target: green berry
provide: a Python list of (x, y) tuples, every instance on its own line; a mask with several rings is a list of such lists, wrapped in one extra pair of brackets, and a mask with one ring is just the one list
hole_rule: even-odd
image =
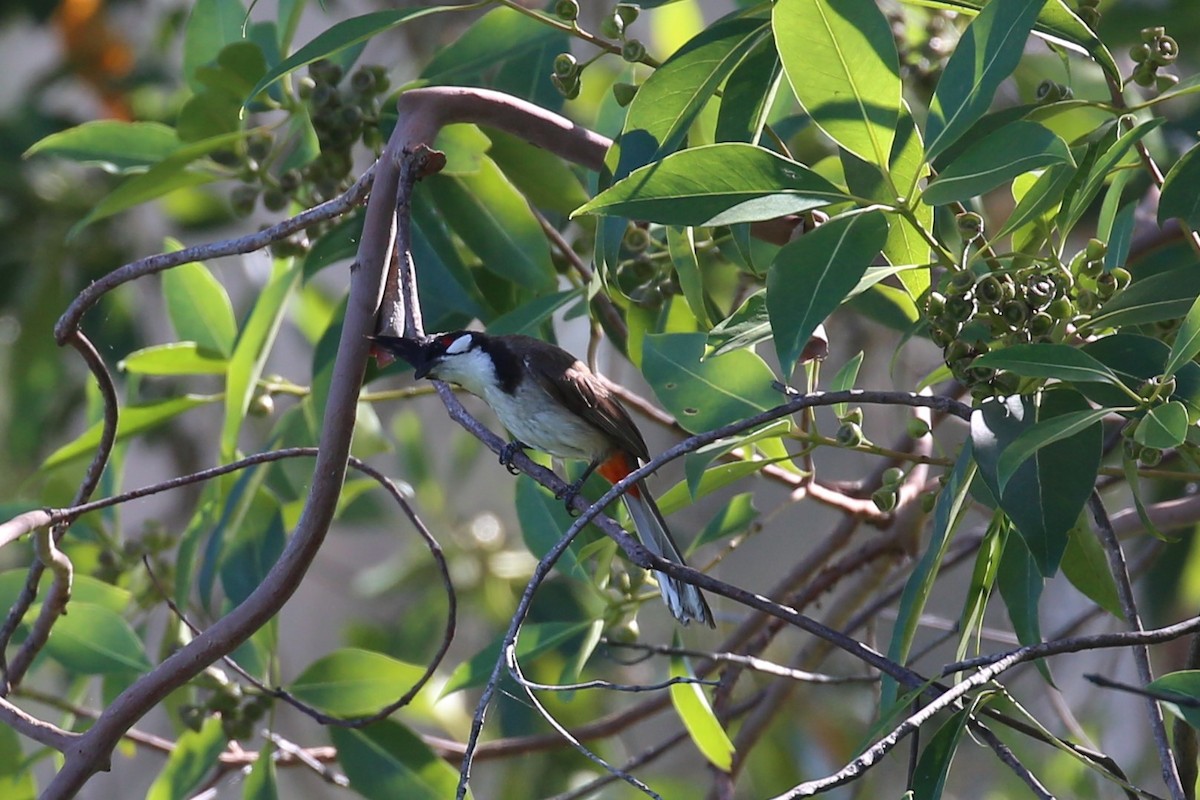
[(603, 18), (600, 25), (600, 31), (602, 35), (610, 39), (620, 38), (624, 31), (624, 22), (618, 14), (614, 13)]
[(637, 39), (629, 39), (624, 43), (621, 54), (623, 59), (628, 62), (635, 63), (641, 61), (646, 55), (646, 49), (643, 43)]
[(279, 212), (286, 208), (289, 202), (289, 197), (277, 188), (268, 188), (263, 194), (263, 204), (266, 209), (273, 212)]
[(1178, 44), (1174, 38), (1169, 36), (1164, 35), (1157, 40), (1151, 48), (1150, 57), (1150, 61), (1159, 67), (1168, 66), (1175, 62), (1179, 54), (1179, 48)]
[(574, 22), (578, 17), (580, 10), (579, 4), (574, 0), (558, 0), (555, 5), (554, 13), (563, 21)]
[(1140, 34), (1141, 40), (1148, 44), (1152, 44), (1158, 39), (1166, 35), (1166, 29), (1162, 26), (1154, 26), (1141, 29)]
[(965, 238), (971, 239), (978, 238), (984, 232), (984, 220), (980, 214), (973, 212), (962, 212), (956, 216), (956, 224), (961, 235)]
[(1139, 85), (1145, 87), (1150, 87), (1156, 83), (1156, 69), (1148, 62), (1143, 62), (1136, 67), (1132, 76), (1133, 81)]
[(1163, 453), (1160, 449), (1148, 447), (1144, 447), (1140, 452), (1138, 459), (1140, 463), (1143, 467), (1152, 468), (1157, 466), (1162, 462)]
[(962, 295), (948, 297), (945, 304), (945, 318), (951, 322), (962, 323), (975, 316), (977, 309), (977, 304), (972, 296)]
[(628, 106), (635, 96), (639, 87), (633, 84), (617, 82), (613, 84), (612, 90), (615, 100), (620, 107), (624, 107)]
[(279, 189), (288, 195), (292, 194), (298, 189), (302, 182), (302, 176), (298, 170), (292, 169), (282, 174), (279, 179)]
[(1037, 312), (1029, 319), (1028, 329), (1031, 335), (1038, 338), (1048, 336), (1053, 330), (1055, 326), (1055, 319), (1049, 314), (1045, 312)]
[(570, 53), (563, 52), (556, 56), (553, 67), (554, 75), (565, 81), (577, 75), (579, 71), (577, 59)]
[(847, 448), (853, 448), (861, 445), (864, 440), (864, 436), (860, 425), (849, 422), (845, 422), (839, 427), (835, 438), (838, 445)]
[(904, 470), (898, 467), (891, 467), (884, 472), (881, 478), (881, 483), (883, 487), (898, 487), (904, 479), (905, 475)]
[(626, 29), (635, 22), (639, 15), (640, 11), (639, 7), (635, 5), (625, 4), (618, 4), (615, 10), (616, 15), (620, 18), (623, 24), (623, 29)]
[(986, 306), (994, 306), (1000, 303), (1004, 298), (1004, 292), (1002, 284), (1000, 280), (997, 276), (988, 274), (984, 276), (976, 283), (974, 292), (975, 296), (979, 302)]
[(910, 438), (917, 439), (924, 437), (930, 433), (930, 425), (924, 420), (917, 417), (910, 417), (906, 423), (906, 433)]
[(1087, 260), (1094, 261), (1101, 260), (1107, 255), (1108, 249), (1107, 243), (1097, 238), (1091, 238), (1087, 243), (1084, 250)]
[(1139, 42), (1130, 48), (1129, 55), (1134, 62), (1139, 64), (1148, 60), (1151, 54), (1151, 49), (1150, 45), (1144, 42)]
[(883, 513), (889, 513), (895, 509), (898, 501), (897, 493), (893, 490), (882, 488), (872, 494), (871, 499), (879, 511)]
[(320, 59), (309, 64), (309, 74), (317, 83), (332, 86), (340, 82), (343, 75), (343, 69), (339, 64), (325, 59)]
[(351, 89), (362, 95), (370, 95), (375, 93), (375, 75), (370, 69), (364, 68), (360, 68), (353, 73), (350, 80)]
[(233, 212), (238, 216), (247, 216), (253, 212), (258, 196), (259, 191), (257, 187), (249, 185), (238, 185), (231, 191), (230, 202)]
[(922, 511), (926, 514), (932, 513), (936, 505), (938, 494), (935, 492), (927, 492), (920, 495), (919, 501)]
[(857, 425), (861, 425), (864, 420), (864, 413), (861, 407), (852, 407), (838, 420), (843, 423), (849, 423)]
[(1110, 272), (1116, 282), (1118, 292), (1128, 286), (1132, 279), (1131, 273), (1123, 267), (1114, 267)]

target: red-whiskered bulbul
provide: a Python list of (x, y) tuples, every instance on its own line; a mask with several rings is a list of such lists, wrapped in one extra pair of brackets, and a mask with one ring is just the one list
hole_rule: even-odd
[[(454, 383), (485, 401), (516, 440), (504, 447), (499, 460), (507, 466), (518, 448), (532, 447), (559, 458), (587, 460), (586, 472), (566, 493), (568, 504), (593, 470), (614, 484), (628, 475), (649, 458), (647, 446), (633, 420), (602, 381), (568, 351), (523, 334), (494, 336), (472, 331), (455, 331), (418, 340), (386, 336), (373, 337), (378, 345), (412, 364), (416, 376)], [(658, 556), (681, 565), (685, 563), (660, 512), (642, 480), (622, 495), (643, 544)], [(711, 611), (698, 588), (656, 571), (655, 576), (664, 599), (672, 614), (684, 625), (694, 619), (714, 627)]]

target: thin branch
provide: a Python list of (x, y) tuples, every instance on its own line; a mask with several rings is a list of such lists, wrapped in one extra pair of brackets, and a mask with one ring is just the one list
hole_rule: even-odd
[[(1098, 492), (1093, 491), (1089, 499), (1089, 506), (1115, 582), (1125, 617), (1135, 633), (1143, 629), (1124, 554)], [(1173, 800), (1186, 800), (1175, 758), (1171, 750), (1161, 707), (1152, 700), (1147, 700), (1147, 711), (1152, 731), (1159, 754), (1162, 775)], [(1153, 675), (1147, 647), (1143, 644), (1132, 646), (1132, 654), (1141, 680), (1146, 684), (1152, 683)]]

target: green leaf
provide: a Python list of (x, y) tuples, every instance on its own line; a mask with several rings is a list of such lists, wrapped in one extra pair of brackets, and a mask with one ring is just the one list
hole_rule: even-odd
[(729, 75), (720, 102), (714, 136), (715, 142), (733, 142), (758, 143), (775, 99), (782, 74), (781, 65), (773, 37), (764, 37)]
[(938, 82), (930, 108), (926, 131), (926, 159), (932, 160), (961, 136), (986, 112), (998, 87), (1014, 70), (1020, 59), (1034, 24), (1046, 0), (993, 0), (985, 6), (962, 34)]
[(1138, 425), (1134, 433), (1134, 440), (1144, 446), (1159, 449), (1167, 449), (1177, 447), (1185, 441), (1188, 429), (1188, 411), (1182, 402), (1172, 401), (1152, 408), (1148, 411)]
[(912, 782), (911, 800), (941, 800), (952, 762), (960, 744), (968, 722), (972, 717), (978, 702), (972, 702), (971, 707), (960, 710), (943, 723), (929, 739), (922, 750), (913, 773)]
[(287, 301), (296, 285), (301, 269), (299, 265), (293, 265), (277, 271), (260, 293), (245, 323), (231, 357), (226, 379), (225, 413), (220, 440), (222, 460), (231, 461), (236, 453), (238, 435), (273, 342), (285, 315)]
[(710, 430), (748, 417), (781, 404), (783, 397), (772, 388), (773, 374), (764, 361), (754, 353), (745, 350), (704, 358), (705, 334), (649, 334), (644, 342), (642, 371), (659, 400), (686, 430), (693, 433)]
[(483, 159), (491, 147), (491, 139), (478, 126), (471, 124), (454, 124), (443, 127), (438, 133), (433, 146), (435, 150), (441, 151), (446, 157), (446, 164), (438, 173), (444, 175), (466, 175), (478, 172)]
[(1200, 144), (1189, 149), (1171, 168), (1166, 176), (1159, 202), (1157, 218), (1160, 225), (1172, 218), (1179, 218), (1188, 229), (1195, 230), (1200, 227), (1200, 192), (1195, 191), (1200, 182)]
[(34, 800), (37, 796), (37, 786), (34, 773), (30, 768), (22, 749), (21, 741), (15, 729), (3, 724), (0, 728), (0, 795), (8, 800)]
[(490, 159), (482, 158), (479, 171), (471, 175), (437, 176), (427, 182), (440, 211), (455, 231), (491, 272), (522, 287), (536, 291), (545, 291), (554, 287), (556, 275), (546, 238), (537, 219), (530, 210), (527, 201)]
[(696, 251), (694, 229), (690, 227), (681, 228), (672, 226), (667, 228), (667, 236), (668, 250), (685, 299), (697, 322), (703, 328), (710, 328), (712, 324), (708, 316), (701, 271)]
[(732, 314), (713, 328), (708, 335), (707, 344), (714, 348), (709, 357), (724, 355), (726, 353), (752, 346), (770, 337), (771, 333), (766, 304), (766, 289), (760, 289), (748, 296)]
[(568, 289), (563, 291), (542, 296), (520, 306), (513, 310), (494, 319), (487, 324), (487, 331), (492, 334), (507, 334), (520, 333), (528, 335), (536, 335), (540, 327), (552, 318), (553, 314), (574, 301), (582, 299), (583, 289)]
[[(1038, 610), (1045, 579), (1036, 556), (1027, 548), (1027, 541), (1021, 537), (1008, 536), (998, 574), (998, 585), (1009, 617), (1019, 642), (1023, 645), (1039, 644), (1042, 640)], [(1038, 661), (1039, 669), (1049, 682), (1049, 672), (1043, 661)]]
[(181, 800), (190, 796), (217, 761), (228, 742), (224, 733), (221, 718), (215, 714), (206, 717), (198, 731), (186, 730), (178, 738), (162, 770), (146, 794), (146, 800)]
[(693, 481), (690, 477), (678, 483), (658, 497), (658, 504), (665, 517), (712, 493), (760, 471), (767, 465), (788, 461), (790, 456), (777, 457), (748, 460), (739, 460), (708, 467), (699, 474), (698, 480)]
[(1059, 441), (1066, 439), (1099, 423), (1105, 416), (1114, 413), (1115, 409), (1100, 408), (1082, 410), (1040, 421), (1028, 428), (1004, 448), (997, 463), (997, 481), (1002, 493), (1017, 470), (1042, 448)]
[(895, 133), (899, 122), (902, 92), (898, 56), (892, 28), (874, 0), (779, 0), (773, 6), (772, 23), (781, 61), (797, 99), (818, 127), (847, 151), (886, 170), (889, 165)]
[(1003, 512), (996, 510), (979, 547), (959, 622), (959, 641), (955, 653), (955, 660), (963, 659), (974, 642), (977, 653), (989, 599), (993, 591), (1001, 557), (1011, 526)]
[(697, 499), (701, 482), (710, 465), (716, 460), (735, 450), (743, 450), (753, 445), (758, 445), (757, 450), (769, 458), (780, 454), (774, 445), (780, 445), (784, 437), (792, 431), (791, 419), (783, 418), (767, 424), (749, 433), (721, 439), (701, 447), (685, 456), (685, 474), (693, 501)]
[(565, 216), (587, 201), (588, 197), (579, 179), (561, 158), (516, 136), (491, 129), (486, 133), (493, 143), (488, 155), (492, 158), (518, 190), (536, 206)]
[[(1048, 213), (1053, 213), (1061, 202), (1077, 171), (1071, 165), (1060, 165), (1045, 170), (1038, 175), (1031, 186), (1019, 196), (1017, 204), (993, 240), (1007, 236), (1023, 226)], [(1015, 182), (1013, 187), (1015, 196), (1020, 182)]]
[[(1126, 386), (1139, 386), (1150, 378), (1163, 375), (1169, 355), (1169, 347), (1158, 339), (1135, 334), (1120, 333), (1103, 337), (1084, 344), (1081, 349), (1103, 363), (1116, 374)], [(1177, 385), (1174, 393), (1168, 399), (1182, 401), (1192, 409), (1192, 416), (1200, 412), (1200, 365), (1188, 362), (1177, 368), (1175, 375)], [(1099, 405), (1117, 407), (1127, 401), (1127, 396), (1113, 387), (1102, 384), (1080, 384), (1078, 388), (1089, 400)]]
[[(930, 542), (904, 586), (897, 618), (888, 650), (888, 658), (899, 663), (907, 661), (920, 621), (969, 492), (969, 488), (976, 471), (971, 445), (968, 441), (963, 446), (944, 486), (939, 493), (934, 508), (932, 532)], [(895, 702), (897, 695), (897, 685), (894, 679), (884, 677), (880, 708), (890, 708)]]
[[(268, 516), (257, 524), (241, 524), (229, 534), (222, 554), (219, 575), (224, 593), (232, 605), (241, 605), (263, 581), (282, 553), (286, 542), (286, 536), (275, 498), (264, 493), (263, 497), (270, 497)], [(344, 494), (348, 487), (343, 487)]]
[(789, 243), (780, 250), (768, 271), (766, 300), (776, 349), (785, 380), (790, 377), (798, 359), (813, 332), (843, 301), (856, 286), (886, 242), (889, 228), (885, 215), (879, 210), (834, 219)]
[[(1093, 57), (1110, 78), (1119, 83), (1123, 77), (1120, 69), (1106, 46), (1063, 0), (1049, 0), (1039, 14), (1033, 31), (1047, 40)], [(988, 0), (903, 0), (906, 4), (948, 10), (970, 15), (977, 14)]]
[(724, 143), (686, 149), (633, 172), (573, 212), (572, 216), (583, 214), (627, 217), (670, 225), (714, 226), (771, 219), (850, 199), (831, 183), (803, 165), (760, 147), (741, 143)]
[[(735, 749), (714, 712), (701, 686), (693, 682), (672, 684), (669, 688), (672, 704), (697, 748), (714, 767), (724, 772), (731, 772)], [(685, 656), (674, 654), (670, 657), (670, 677), (675, 678), (696, 678), (689, 661)], [(679, 632), (675, 630), (673, 644), (677, 648), (682, 646)]]
[(412, 8), (392, 9), (370, 13), (344, 20), (329, 27), (307, 44), (269, 70), (259, 81), (247, 96), (246, 102), (250, 101), (264, 89), (285, 75), (316, 60), (327, 58), (344, 49), (363, 42), (381, 33), (417, 18), (462, 8), (462, 6), (435, 6), (426, 8)]
[(744, 492), (734, 496), (715, 514), (687, 548), (687, 553), (691, 553), (702, 545), (727, 538), (745, 531), (761, 513), (753, 506), (754, 496), (752, 492)]
[(546, 42), (556, 40), (561, 35), (558, 30), (514, 9), (498, 6), (478, 19), (446, 46), (438, 49), (420, 73), (421, 80), (436, 84), (459, 83), (473, 84), (481, 71), (495, 67), (509, 59), (540, 47)]
[(242, 800), (278, 800), (277, 776), (274, 755), (275, 749), (273, 743), (268, 740), (262, 744), (259, 754), (246, 778), (242, 792)]
[(240, 0), (196, 0), (185, 28), (183, 51), (183, 74), (193, 92), (200, 92), (202, 85), (197, 76), (198, 68), (214, 61), (225, 46), (243, 38), (243, 25), (247, 18), (246, 11)]
[(1063, 574), (1081, 593), (1118, 619), (1124, 619), (1124, 614), (1103, 547), (1089, 528), (1081, 522), (1071, 528), (1068, 534), (1067, 547), (1061, 563)]
[(168, 314), (178, 338), (195, 342), (199, 350), (208, 351), (227, 358), (232, 354), (237, 334), (237, 324), (229, 297), (224, 288), (202, 262), (190, 262), (168, 270), (162, 274), (162, 288)]
[[(179, 415), (194, 408), (219, 401), (221, 396), (186, 395), (182, 397), (122, 408), (120, 414), (117, 431), (117, 442), (123, 441), (129, 437), (157, 427)], [(55, 451), (43, 462), (41, 469), (46, 470), (84, 456), (90, 456), (99, 444), (103, 430), (103, 422), (97, 422), (74, 440)]]
[(1102, 382), (1122, 386), (1120, 379), (1104, 364), (1081, 350), (1066, 344), (1050, 343), (1032, 343), (1011, 346), (984, 354), (973, 362), (974, 366), (1010, 371), (1025, 377), (1053, 379), (1069, 382)]
[[(860, 368), (864, 358), (864, 352), (860, 351), (842, 366), (834, 376), (830, 383), (829, 391), (834, 392), (846, 391), (854, 388)], [(848, 407), (848, 403), (838, 403), (833, 406), (834, 415), (840, 418), (845, 415)]]
[[(539, 559), (545, 556), (574, 522), (564, 504), (551, 493), (527, 475), (520, 475), (516, 483), (516, 508), (523, 539), (530, 552)], [(557, 564), (559, 570), (575, 579), (590, 582), (590, 578), (578, 558), (576, 541), (563, 553)]]
[(123, 174), (142, 171), (169, 156), (182, 146), (174, 128), (155, 122), (129, 122), (113, 120), (97, 120), (83, 123), (74, 127), (46, 136), (28, 148), (22, 157), (28, 158), (36, 154), (50, 155), (70, 159), (89, 166), (98, 166), (109, 172)]
[(634, 168), (659, 160), (677, 149), (700, 112), (719, 86), (750, 51), (771, 35), (767, 20), (753, 17), (729, 16), (711, 25), (680, 48), (642, 84), (628, 108), (622, 132), (620, 161), (614, 174), (621, 178)]
[[(516, 654), (521, 664), (526, 664), (541, 654), (556, 648), (574, 637), (586, 632), (591, 627), (591, 622), (548, 622), (523, 625), (517, 642)], [(481, 686), (487, 682), (500, 655), (500, 650), (504, 639), (503, 635), (491, 642), (488, 646), (457, 666), (442, 688), (441, 697), (445, 697), (456, 691)]]
[(133, 352), (117, 363), (118, 369), (134, 374), (161, 376), (210, 374), (221, 375), (225, 374), (228, 363), (226, 359), (215, 357), (207, 351), (201, 351), (196, 342), (176, 342), (148, 347)]
[(1017, 468), (1002, 490), (998, 478), (1000, 455), (1037, 423), (1071, 413), (1090, 410), (1088, 403), (1079, 393), (1066, 387), (1046, 390), (1035, 396), (1015, 396), (984, 401), (972, 414), (971, 437), (980, 473), (992, 495), (1016, 526), (1043, 575), (1054, 576), (1065, 549), (1067, 532), (1072, 528), (1092, 491), (1100, 465), (1103, 431), (1098, 424), (1087, 426), (1067, 437), (1044, 446)]
[(1073, 159), (1065, 142), (1049, 130), (1038, 124), (1021, 120), (1010, 123), (972, 145), (960, 156), (950, 163), (926, 189), (923, 194), (924, 201), (932, 205), (942, 205), (979, 196), (1025, 172), (1063, 163), (1073, 164)]
[(1164, 122), (1164, 118), (1153, 118), (1140, 123), (1123, 134), (1106, 150), (1098, 156), (1087, 172), (1083, 185), (1064, 205), (1058, 216), (1059, 226), (1063, 233), (1070, 231), (1088, 209), (1097, 195), (1107, 182), (1118, 165), (1123, 161), (1138, 142)]
[(1186, 704), (1172, 702), (1165, 700), (1159, 700), (1171, 713), (1184, 720), (1194, 728), (1200, 728), (1200, 707), (1194, 704), (1200, 697), (1200, 670), (1185, 670), (1165, 674), (1146, 685), (1147, 689), (1157, 692), (1178, 694), (1181, 700), (1187, 700)]
[(301, 700), (329, 714), (344, 717), (352, 717), (369, 715), (390, 704), (410, 689), (423, 676), (424, 668), (392, 658), (381, 653), (355, 648), (345, 648), (334, 651), (309, 664), (288, 687), (288, 691)]
[(1137, 280), (1102, 306), (1089, 323), (1090, 328), (1124, 327), (1174, 319), (1185, 316), (1200, 295), (1200, 270), (1188, 265)]
[(102, 606), (84, 602), (71, 602), (68, 612), (56, 622), (46, 646), (47, 652), (67, 668), (88, 675), (128, 672), (141, 673), (149, 670), (151, 665), (142, 642), (127, 621), (114, 611)]
[(1177, 332), (1171, 347), (1171, 352), (1163, 371), (1164, 376), (1173, 376), (1183, 364), (1190, 362), (1200, 353), (1200, 297), (1192, 305), (1182, 322)]
[(442, 800), (455, 796), (458, 779), (458, 772), (431, 750), (416, 733), (395, 720), (384, 720), (362, 728), (330, 728), (331, 739), (338, 752), (338, 759), (353, 789), (368, 800)]

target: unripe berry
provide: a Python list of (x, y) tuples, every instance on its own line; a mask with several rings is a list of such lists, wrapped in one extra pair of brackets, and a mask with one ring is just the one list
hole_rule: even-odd
[(230, 202), (233, 212), (239, 216), (247, 216), (253, 212), (258, 196), (258, 188), (250, 185), (238, 185), (231, 191)]
[(1162, 460), (1163, 454), (1160, 449), (1148, 447), (1144, 447), (1140, 452), (1138, 459), (1140, 463), (1143, 467), (1152, 468), (1158, 466)]
[(842, 447), (851, 448), (859, 446), (864, 440), (864, 436), (861, 428), (858, 424), (846, 422), (842, 424), (837, 431), (835, 439), (838, 445)]
[(568, 22), (574, 22), (578, 17), (580, 10), (579, 4), (574, 0), (559, 0), (555, 5), (555, 14), (561, 19)]
[(577, 75), (579, 69), (577, 60), (572, 54), (564, 52), (557, 55), (553, 64), (554, 75), (564, 80), (569, 79)]
[(620, 18), (623, 24), (623, 28), (626, 29), (635, 22), (639, 15), (640, 9), (635, 5), (621, 4), (616, 7), (615, 11), (616, 15)]
[(600, 29), (601, 34), (606, 37), (612, 39), (620, 37), (624, 30), (624, 22), (618, 14), (614, 13), (603, 18), (601, 22)]
[(646, 49), (643, 43), (637, 39), (629, 39), (624, 44), (622, 48), (622, 57), (625, 61), (633, 63), (641, 61), (646, 55)]
[(894, 487), (899, 486), (904, 479), (905, 475), (903, 469), (896, 467), (891, 467), (884, 472), (881, 478), (881, 483), (883, 487)]
[(917, 439), (924, 437), (930, 433), (930, 426), (926, 421), (918, 417), (910, 417), (906, 423), (906, 433), (910, 438)]
[(263, 194), (263, 204), (266, 209), (273, 212), (278, 212), (286, 208), (289, 202), (289, 198), (282, 192), (275, 188), (268, 188)]
[(633, 84), (617, 82), (613, 84), (612, 89), (615, 100), (620, 107), (624, 107), (629, 105), (635, 97), (639, 87)]
[(956, 215), (956, 224), (961, 235), (965, 238), (973, 239), (978, 237), (984, 232), (984, 222), (982, 216), (974, 212), (964, 212)]
[(872, 501), (880, 512), (885, 513), (889, 513), (895, 509), (898, 499), (896, 491), (882, 488), (873, 493), (871, 497)]

